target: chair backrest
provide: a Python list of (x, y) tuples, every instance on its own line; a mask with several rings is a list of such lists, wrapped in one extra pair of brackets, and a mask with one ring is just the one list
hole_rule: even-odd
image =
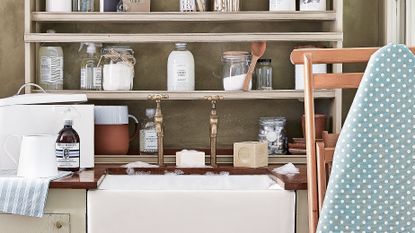
[[(319, 214), (319, 207), (324, 197), (319, 197), (317, 170), (315, 127), (314, 117), (315, 113), (314, 106), (314, 89), (335, 89), (358, 88), (363, 77), (363, 73), (343, 73), (321, 74), (313, 74), (312, 69), (313, 64), (333, 64), (356, 63), (367, 63), (371, 57), (379, 48), (343, 48), (339, 49), (297, 49), (292, 52), (290, 61), (294, 64), (304, 64), (304, 71), (305, 113), (306, 119), (305, 124), (306, 128), (305, 132), (307, 153), (307, 176), (308, 188), (309, 218), (309, 232), (314, 233), (317, 227)], [(415, 47), (410, 50), (415, 53)], [(325, 181), (320, 181), (321, 184)], [(320, 144), (320, 150), (322, 145)]]

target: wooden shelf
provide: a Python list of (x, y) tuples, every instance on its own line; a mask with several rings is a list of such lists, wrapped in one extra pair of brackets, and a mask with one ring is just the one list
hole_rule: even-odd
[[(251, 91), (247, 92), (237, 91), (233, 92), (217, 91), (204, 91), (182, 92), (154, 91), (121, 91), (117, 92), (97, 91), (63, 90), (65, 91), (48, 91), (49, 93), (72, 94), (86, 94), (89, 100), (147, 100), (149, 95), (160, 94), (165, 94), (169, 96), (169, 100), (203, 100), (207, 96), (223, 96), (225, 100), (231, 100), (268, 99), (300, 99), (304, 98), (304, 92), (301, 90), (284, 90), (262, 91)], [(320, 98), (329, 99), (335, 98), (335, 90), (319, 90), (315, 92), (315, 98), (322, 99)]]
[(170, 12), (131, 13), (102, 13), (98, 12), (90, 13), (77, 13), (79, 12), (68, 13), (32, 12), (32, 21), (39, 22), (57, 22), (62, 23), (85, 22), (103, 22), (114, 23), (137, 22), (217, 22), (254, 21), (332, 21), (336, 20), (336, 13), (332, 11), (300, 12), (279, 12), (257, 11), (249, 11), (245, 12), (224, 13), (216, 12), (198, 12), (192, 13)]
[(25, 34), (25, 42), (29, 43), (36, 42), (76, 43), (89, 42), (114, 43), (158, 43), (167, 42), (171, 43), (178, 42), (241, 42), (264, 41), (285, 41), (308, 42), (318, 42), (322, 41), (333, 42), (343, 41), (343, 33), (333, 32), (288, 32), (286, 33), (157, 33), (135, 34), (124, 34), (98, 33), (92, 34), (70, 33), (31, 33)]
[[(95, 155), (95, 164), (109, 164), (107, 163), (115, 164), (124, 164), (132, 162), (140, 161), (148, 163), (157, 163), (157, 155)], [(306, 155), (278, 155), (274, 156), (269, 156), (269, 164), (272, 165), (281, 164), (285, 164), (291, 162), (297, 164), (306, 164)], [(217, 160), (218, 164), (233, 164), (233, 155), (218, 155)], [(169, 165), (175, 164), (175, 155), (165, 155), (165, 163)], [(209, 163), (209, 154), (206, 157), (206, 163)]]

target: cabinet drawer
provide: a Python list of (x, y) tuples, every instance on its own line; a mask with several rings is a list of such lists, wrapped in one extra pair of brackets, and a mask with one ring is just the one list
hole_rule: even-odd
[(8, 233), (63, 233), (70, 233), (70, 214), (46, 214), (41, 218), (36, 218), (21, 216), (5, 214), (0, 214), (0, 224), (1, 232)]

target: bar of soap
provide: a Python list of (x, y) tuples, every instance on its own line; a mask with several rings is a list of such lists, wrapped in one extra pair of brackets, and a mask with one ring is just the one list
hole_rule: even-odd
[(268, 147), (267, 143), (261, 142), (242, 142), (238, 143), (234, 143), (234, 167), (256, 168), (268, 166)]
[(192, 150), (181, 150), (183, 151), (176, 152), (176, 166), (179, 167), (205, 167), (205, 152), (203, 152)]

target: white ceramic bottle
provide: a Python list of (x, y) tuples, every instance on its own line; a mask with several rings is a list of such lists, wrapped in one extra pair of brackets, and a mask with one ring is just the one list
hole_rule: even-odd
[(168, 91), (195, 91), (195, 67), (194, 58), (191, 52), (187, 50), (187, 43), (176, 43), (176, 49), (170, 53), (168, 60)]

